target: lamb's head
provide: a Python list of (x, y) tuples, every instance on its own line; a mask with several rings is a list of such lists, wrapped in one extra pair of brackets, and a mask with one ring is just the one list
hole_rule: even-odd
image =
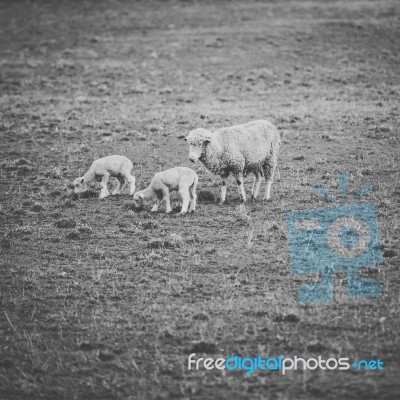
[(195, 162), (203, 156), (204, 156), (207, 144), (211, 141), (212, 133), (208, 130), (201, 128), (197, 128), (199, 129), (192, 130), (184, 140), (188, 141), (189, 147), (189, 157), (190, 161)]
[(139, 191), (135, 193), (133, 199), (135, 207), (136, 208), (142, 208), (145, 199), (145, 195), (144, 195), (143, 191)]
[(80, 178), (76, 178), (73, 184), (75, 193), (82, 193), (88, 190), (87, 184), (84, 177), (78, 177)]

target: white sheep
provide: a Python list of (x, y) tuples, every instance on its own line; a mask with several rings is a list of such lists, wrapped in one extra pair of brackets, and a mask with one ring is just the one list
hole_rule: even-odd
[(182, 206), (180, 214), (185, 214), (187, 211), (190, 203), (189, 213), (195, 211), (197, 195), (196, 196), (196, 191), (198, 183), (198, 176), (196, 172), (189, 168), (185, 167), (177, 167), (159, 172), (155, 174), (150, 184), (146, 189), (137, 192), (134, 196), (134, 202), (136, 207), (140, 208), (145, 200), (150, 200), (156, 198), (156, 202), (151, 210), (152, 212), (156, 212), (162, 201), (165, 200), (166, 204), (166, 213), (170, 213), (172, 210), (170, 202), (170, 197), (169, 193), (172, 191), (178, 191), (182, 199)]
[(94, 161), (89, 169), (84, 176), (75, 179), (74, 184), (74, 189), (75, 193), (83, 193), (88, 189), (87, 184), (95, 180), (101, 180), (101, 192), (99, 198), (101, 199), (107, 197), (109, 194), (107, 184), (110, 176), (116, 177), (118, 181), (118, 185), (112, 194), (115, 195), (119, 194), (127, 181), (130, 185), (129, 192), (132, 196), (135, 191), (135, 177), (131, 175), (131, 173), (133, 166), (132, 162), (126, 157), (119, 155), (113, 155), (101, 158)]
[(200, 160), (207, 169), (216, 174), (220, 175), (222, 179), (221, 198), (221, 204), (225, 203), (226, 193), (226, 180), (231, 173), (236, 179), (239, 191), (243, 202), (246, 202), (246, 196), (243, 184), (243, 178), (249, 173), (253, 173), (255, 178), (252, 190), (252, 199), (256, 200), (260, 187), (262, 176), (265, 176), (267, 184), (264, 200), (269, 200), (277, 163), (279, 149), (281, 142), (279, 133), (273, 124), (265, 120), (258, 120), (246, 124), (229, 127), (220, 128), (212, 132), (201, 128), (191, 131), (185, 139), (189, 145), (189, 159), (193, 162)]

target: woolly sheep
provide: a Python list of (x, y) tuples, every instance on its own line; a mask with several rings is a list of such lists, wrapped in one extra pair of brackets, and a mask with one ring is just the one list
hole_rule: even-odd
[(134, 196), (134, 202), (136, 207), (141, 207), (144, 201), (156, 198), (156, 202), (151, 210), (152, 212), (156, 212), (159, 206), (164, 199), (166, 202), (166, 213), (170, 213), (172, 211), (170, 203), (169, 191), (178, 191), (182, 199), (182, 208), (180, 214), (185, 214), (187, 211), (190, 203), (189, 211), (194, 213), (195, 209), (197, 196), (196, 191), (198, 183), (198, 177), (196, 172), (189, 168), (185, 167), (178, 167), (159, 172), (155, 174), (150, 184), (146, 189), (137, 192)]
[(115, 195), (119, 194), (127, 181), (130, 186), (129, 192), (132, 196), (135, 191), (135, 177), (131, 175), (131, 173), (133, 166), (132, 162), (126, 157), (119, 155), (112, 155), (101, 158), (94, 161), (89, 169), (84, 176), (75, 179), (74, 184), (74, 189), (75, 193), (83, 193), (88, 189), (87, 184), (95, 180), (101, 180), (101, 190), (99, 198), (101, 199), (107, 197), (109, 193), (107, 188), (107, 184), (110, 176), (116, 177), (118, 181), (118, 185), (112, 194)]
[(279, 133), (273, 124), (265, 120), (258, 120), (246, 124), (229, 127), (219, 128), (213, 132), (200, 128), (191, 131), (185, 139), (189, 145), (189, 159), (193, 162), (200, 160), (206, 168), (215, 174), (220, 175), (222, 179), (221, 198), (221, 204), (225, 203), (226, 193), (226, 180), (231, 173), (235, 177), (242, 201), (246, 203), (246, 196), (243, 184), (243, 177), (252, 172), (255, 176), (252, 191), (252, 199), (256, 200), (260, 187), (262, 177), (264, 175), (267, 183), (264, 200), (269, 200), (277, 163), (279, 149), (281, 142)]

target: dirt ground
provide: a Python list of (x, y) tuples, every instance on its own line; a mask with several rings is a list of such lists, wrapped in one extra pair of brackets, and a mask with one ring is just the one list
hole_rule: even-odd
[[(1, 1), (0, 6), (1, 268), (0, 287), (0, 398), (4, 400), (41, 398), (48, 399), (394, 399), (400, 394), (399, 241), (400, 2), (396, 1), (310, 1), (158, 1)], [(340, 271), (335, 278), (333, 303), (300, 303), (297, 298), (299, 286), (319, 276), (295, 276), (291, 269), (286, 219), (289, 212), (331, 206), (313, 193), (319, 183), (333, 196), (339, 196), (337, 173), (348, 171), (350, 195), (369, 182), (375, 186), (373, 192), (359, 201), (376, 203), (384, 258), (380, 267), (362, 272), (380, 283), (383, 295), (374, 299), (356, 299), (346, 296), (346, 275)], [(269, 119), (281, 131), (280, 179), (273, 185), (271, 202), (241, 205), (234, 180), (229, 180), (227, 205), (218, 205), (220, 179), (188, 161), (188, 147), (182, 139), (192, 128), (203, 127), (212, 129), (257, 119)], [(200, 177), (198, 211), (192, 216), (178, 217), (179, 199), (174, 197), (174, 215), (136, 211), (126, 189), (123, 195), (98, 200), (99, 186), (95, 186), (84, 196), (73, 195), (67, 185), (86, 171), (93, 159), (110, 154), (123, 154), (133, 160), (138, 189), (146, 186), (156, 171), (180, 165), (196, 168)], [(294, 371), (284, 376), (278, 372), (187, 371), (187, 357), (193, 352), (199, 357), (275, 355), (383, 360), (384, 371)], [(245, 185), (249, 194), (253, 178), (247, 177)]]

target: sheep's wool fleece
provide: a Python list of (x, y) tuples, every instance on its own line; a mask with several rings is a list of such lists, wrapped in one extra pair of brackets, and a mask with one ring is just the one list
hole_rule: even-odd
[(124, 171), (129, 172), (132, 170), (133, 166), (132, 162), (128, 158), (124, 156), (118, 155), (112, 155), (100, 158), (94, 161), (88, 171), (87, 173), (92, 172), (96, 175), (103, 175), (106, 171), (112, 176), (122, 175)]
[(211, 142), (205, 146), (204, 154), (200, 159), (209, 170), (217, 174), (232, 173), (242, 173), (246, 175), (251, 172), (262, 172), (265, 168), (269, 167), (276, 162), (277, 155), (281, 141), (279, 133), (273, 124), (265, 120), (259, 120), (246, 124), (218, 129), (211, 133)]

